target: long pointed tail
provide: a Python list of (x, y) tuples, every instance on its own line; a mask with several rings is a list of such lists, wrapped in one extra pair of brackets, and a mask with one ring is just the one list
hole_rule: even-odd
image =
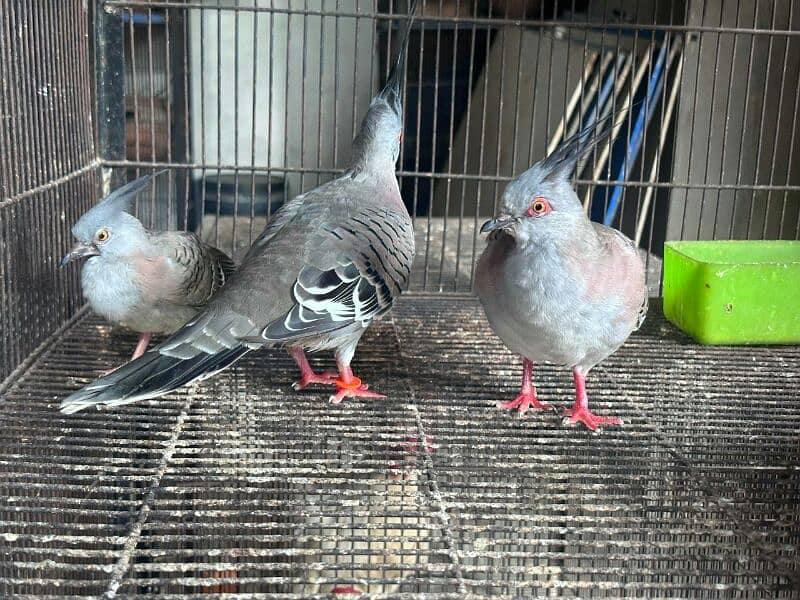
[(118, 406), (161, 396), (193, 381), (205, 379), (232, 365), (251, 349), (244, 346), (238, 346), (212, 354), (201, 353), (191, 358), (183, 359), (161, 354), (155, 349), (109, 374), (96, 380), (63, 400), (60, 407), (62, 412), (70, 414), (91, 406), (101, 405)]

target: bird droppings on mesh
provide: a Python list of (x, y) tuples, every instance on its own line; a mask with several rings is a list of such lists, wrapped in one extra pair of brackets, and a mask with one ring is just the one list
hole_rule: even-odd
[[(296, 370), (282, 350), (259, 351), (217, 377), (152, 402), (67, 416), (54, 413), (59, 398), (125, 358), (128, 345), (99, 332), (99, 318), (87, 316), (66, 332), (15, 384), (1, 408), (0, 457), (6, 468), (1, 490), (7, 518), (0, 527), (8, 562), (2, 585), (19, 585), (31, 594), (102, 594), (144, 507), (148, 507), (119, 590), (119, 595), (217, 593), (272, 593), (289, 598), (326, 597), (334, 587), (354, 585), (371, 597), (426, 593), (432, 598), (559, 593), (619, 595), (634, 585), (650, 595), (719, 598), (791, 597), (800, 541), (795, 501), (800, 494), (797, 387), (800, 350), (790, 347), (709, 349), (688, 344), (653, 311), (643, 328), (598, 370), (588, 390), (596, 404), (625, 418), (625, 427), (595, 434), (562, 425), (556, 414), (511, 417), (493, 406), (515, 392), (520, 366), (489, 330), (475, 299), (411, 296), (401, 299), (396, 311), (366, 335), (355, 363), (389, 398), (327, 404), (325, 389), (291, 390)], [(569, 375), (562, 369), (542, 364), (536, 371), (542, 399), (561, 407), (571, 401)], [(183, 411), (186, 415), (160, 479), (153, 480)], [(315, 367), (330, 367), (330, 358), (312, 358)]]

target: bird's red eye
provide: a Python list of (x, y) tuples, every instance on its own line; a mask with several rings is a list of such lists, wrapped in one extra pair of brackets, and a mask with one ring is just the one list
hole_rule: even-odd
[(532, 217), (538, 217), (547, 214), (552, 210), (549, 202), (545, 199), (541, 197), (536, 197), (533, 201), (530, 206), (526, 212), (526, 215)]

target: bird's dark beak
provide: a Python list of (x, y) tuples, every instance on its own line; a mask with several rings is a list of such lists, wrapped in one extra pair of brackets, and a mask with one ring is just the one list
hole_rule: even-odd
[(77, 242), (68, 254), (64, 256), (60, 263), (60, 268), (76, 260), (93, 256), (99, 256), (99, 251), (95, 245), (90, 243), (85, 243)]
[(501, 215), (496, 218), (488, 221), (483, 224), (480, 231), (481, 234), (486, 234), (494, 231), (507, 229), (514, 225), (516, 220), (509, 215)]

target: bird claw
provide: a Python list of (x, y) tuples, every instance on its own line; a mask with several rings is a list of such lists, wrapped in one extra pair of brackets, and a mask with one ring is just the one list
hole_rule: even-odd
[(292, 388), (297, 391), (303, 390), (308, 386), (312, 384), (335, 385), (338, 378), (338, 374), (334, 372), (324, 372), (320, 374), (313, 373), (305, 374), (299, 379), (292, 384)]
[(563, 414), (565, 422), (571, 425), (581, 422), (587, 426), (590, 430), (595, 431), (602, 425), (621, 425), (624, 420), (614, 417), (607, 417), (596, 415), (586, 408), (580, 408), (576, 409), (574, 408), (564, 409)]
[(538, 401), (538, 400), (534, 392), (521, 392), (514, 400), (506, 402), (499, 402), (495, 405), (501, 409), (518, 409), (520, 415), (524, 415), (530, 407), (537, 410), (545, 409), (549, 409), (551, 405)]
[(362, 384), (359, 378), (353, 378), (356, 380), (348, 385), (344, 385), (341, 380), (336, 380), (337, 389), (336, 393), (330, 396), (329, 401), (334, 404), (342, 403), (343, 398), (350, 397), (384, 398), (387, 396), (368, 391), (368, 384)]

